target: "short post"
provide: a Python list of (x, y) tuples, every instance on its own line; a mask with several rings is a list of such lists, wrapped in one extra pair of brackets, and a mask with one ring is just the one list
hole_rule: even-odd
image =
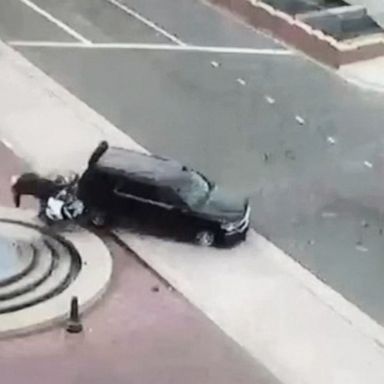
[(67, 332), (72, 333), (78, 333), (82, 332), (83, 328), (83, 327), (80, 320), (79, 310), (78, 299), (75, 295), (71, 300), (70, 309), (70, 313), (66, 328)]

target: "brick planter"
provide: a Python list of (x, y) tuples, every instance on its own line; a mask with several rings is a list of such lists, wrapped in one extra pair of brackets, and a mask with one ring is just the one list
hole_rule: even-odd
[(319, 61), (332, 67), (337, 68), (342, 65), (378, 57), (384, 55), (384, 38), (379, 36), (373, 36), (362, 41), (340, 42), (303, 22), (260, 1), (244, 0), (209, 0), (212, 4), (227, 8), (242, 19), (256, 28), (266, 30), (281, 40), (293, 46)]

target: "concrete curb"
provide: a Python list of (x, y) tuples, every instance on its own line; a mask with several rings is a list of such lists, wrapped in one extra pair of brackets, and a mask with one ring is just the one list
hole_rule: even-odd
[(358, 87), (364, 90), (379, 93), (384, 93), (384, 85), (382, 85), (367, 81), (360, 79), (356, 77), (352, 77), (339, 72), (340, 77), (348, 83)]
[[(103, 242), (95, 235), (82, 229), (79, 229), (73, 232), (65, 232), (58, 234), (74, 248), (80, 257), (82, 263), (80, 272), (75, 279), (62, 293), (34, 306), (14, 312), (0, 315), (0, 338), (23, 335), (27, 333), (38, 331), (57, 324), (67, 319), (69, 311), (71, 298), (76, 295), (79, 300), (79, 307), (81, 312), (85, 311), (93, 305), (104, 293), (109, 283), (112, 273), (112, 259), (109, 251)], [(20, 210), (4, 208), (0, 208), (0, 219), (18, 222), (22, 222), (37, 228), (42, 228), (42, 224), (37, 220), (34, 212), (29, 210)]]
[(372, 71), (365, 71), (353, 70), (346, 68), (341, 67), (337, 72), (342, 79), (348, 83), (358, 87), (364, 90), (379, 93), (384, 93), (384, 75), (377, 79), (372, 79)]
[(329, 66), (336, 68), (347, 64), (379, 57), (384, 55), (384, 36), (373, 36), (369, 38), (361, 39), (357, 39), (347, 42), (340, 42), (319, 30), (313, 28), (307, 24), (258, 0), (208, 0), (215, 5), (225, 7), (251, 25), (257, 28), (265, 30), (271, 33), (276, 37), (284, 42), (293, 46), (314, 58)]

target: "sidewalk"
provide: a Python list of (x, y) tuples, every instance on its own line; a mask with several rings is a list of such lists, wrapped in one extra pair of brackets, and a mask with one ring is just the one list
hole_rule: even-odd
[(363, 89), (377, 92), (384, 93), (384, 58), (378, 58), (373, 60), (364, 61), (357, 63), (343, 66), (338, 70), (338, 74), (344, 79), (348, 82), (357, 86)]

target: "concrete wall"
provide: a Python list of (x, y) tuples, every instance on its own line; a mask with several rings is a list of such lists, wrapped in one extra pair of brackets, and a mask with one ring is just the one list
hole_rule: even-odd
[(301, 50), (310, 56), (330, 66), (337, 68), (341, 65), (357, 61), (364, 60), (384, 55), (384, 42), (383, 40), (361, 44), (352, 44), (343, 46), (334, 39), (330, 37), (302, 22), (259, 1), (243, 0), (209, 0), (214, 4), (227, 8), (247, 22), (257, 28), (269, 31), (274, 35), (283, 41)]
[(368, 10), (368, 14), (380, 25), (384, 28), (384, 0), (348, 0), (348, 3), (355, 5), (360, 5), (364, 6)]
[(298, 19), (321, 31), (334, 37), (339, 40), (349, 39), (356, 36), (362, 36), (381, 32), (380, 28), (367, 14), (366, 8), (359, 6), (342, 6), (344, 7), (333, 8), (315, 12), (311, 12), (297, 16)]

